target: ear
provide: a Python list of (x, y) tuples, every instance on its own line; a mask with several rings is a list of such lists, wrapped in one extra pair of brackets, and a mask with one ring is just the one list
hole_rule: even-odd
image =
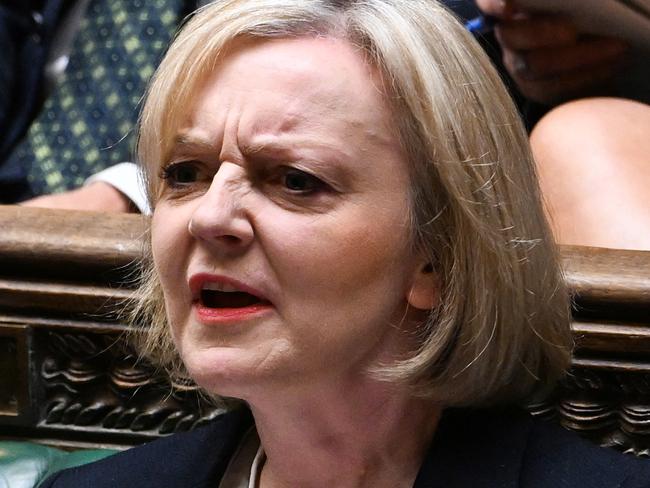
[(407, 293), (407, 301), (410, 306), (416, 309), (423, 310), (430, 310), (436, 307), (439, 301), (440, 285), (438, 276), (435, 272), (431, 263), (425, 262), (420, 265), (414, 273), (410, 288)]

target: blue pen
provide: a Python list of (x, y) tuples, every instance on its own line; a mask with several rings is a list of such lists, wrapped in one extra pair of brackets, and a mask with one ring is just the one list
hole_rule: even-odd
[(492, 31), (496, 22), (495, 18), (491, 16), (485, 16), (481, 15), (472, 19), (468, 21), (464, 24), (466, 29), (471, 33), (475, 35), (481, 35), (486, 34)]

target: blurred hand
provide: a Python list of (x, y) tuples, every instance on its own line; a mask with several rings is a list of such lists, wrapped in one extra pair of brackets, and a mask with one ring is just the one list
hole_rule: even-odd
[(77, 189), (61, 193), (40, 196), (26, 201), (19, 204), (24, 206), (81, 210), (107, 212), (131, 212), (133, 207), (129, 199), (109, 184), (102, 182), (96, 182)]
[(626, 50), (626, 44), (619, 40), (608, 38), (580, 35), (570, 21), (559, 16), (545, 15), (516, 11), (512, 1), (496, 0), (477, 0), (478, 7), (486, 14), (499, 19), (495, 28), (495, 35), (502, 49), (505, 67), (523, 95), (530, 100), (549, 105), (586, 95), (612, 78), (619, 69), (623, 54)]

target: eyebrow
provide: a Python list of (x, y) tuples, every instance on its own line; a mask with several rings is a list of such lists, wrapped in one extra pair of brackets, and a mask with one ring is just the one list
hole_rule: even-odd
[[(309, 148), (320, 152), (319, 156), (305, 156), (304, 149), (298, 145), (276, 140), (254, 141), (240, 143), (237, 149), (240, 155), (247, 161), (253, 164), (258, 164), (269, 160), (280, 161), (308, 161), (312, 164), (316, 164), (325, 168), (330, 167), (332, 162), (340, 163), (350, 158), (345, 152), (331, 147)], [(172, 156), (183, 152), (214, 155), (216, 157), (220, 157), (222, 151), (221, 142), (216, 143), (211, 140), (189, 133), (180, 133), (174, 139), (174, 144), (171, 152)]]
[(178, 134), (174, 139), (173, 148), (173, 152), (177, 152), (178, 149), (187, 150), (191, 150), (199, 152), (208, 152), (212, 153), (220, 151), (220, 146), (207, 139), (187, 134)]
[(246, 159), (254, 159), (261, 154), (268, 156), (269, 155), (276, 155), (280, 157), (285, 157), (290, 153), (294, 152), (295, 148), (276, 142), (254, 142), (248, 143), (240, 144), (239, 150)]
[[(316, 147), (318, 146), (301, 147), (299, 143), (288, 143), (285, 141), (266, 141), (241, 144), (239, 148), (242, 155), (247, 160), (254, 162), (258, 160), (282, 160), (287, 159), (293, 161), (308, 161), (325, 165), (329, 165), (332, 162), (340, 163), (348, 159), (348, 155), (343, 151), (328, 146)], [(312, 154), (306, 157), (306, 153), (314, 153), (315, 151), (319, 156)]]

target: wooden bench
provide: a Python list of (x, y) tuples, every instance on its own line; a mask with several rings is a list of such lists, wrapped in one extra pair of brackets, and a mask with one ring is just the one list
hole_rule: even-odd
[[(133, 215), (115, 215), (9, 207), (0, 207), (0, 438), (43, 442), (58, 446), (79, 447), (127, 447), (173, 432), (190, 429), (224, 412), (222, 407), (207, 403), (195, 389), (173, 390), (164, 376), (138, 360), (123, 336), (127, 328), (118, 318), (119, 303), (129, 295), (141, 253), (140, 237), (146, 230), (147, 218)], [(555, 395), (543, 404), (529, 406), (533, 414), (556, 418), (562, 425), (601, 443), (646, 456), (650, 455), (650, 253), (588, 248), (567, 247), (562, 249), (566, 278), (575, 298), (573, 330), (577, 341), (572, 370)]]

